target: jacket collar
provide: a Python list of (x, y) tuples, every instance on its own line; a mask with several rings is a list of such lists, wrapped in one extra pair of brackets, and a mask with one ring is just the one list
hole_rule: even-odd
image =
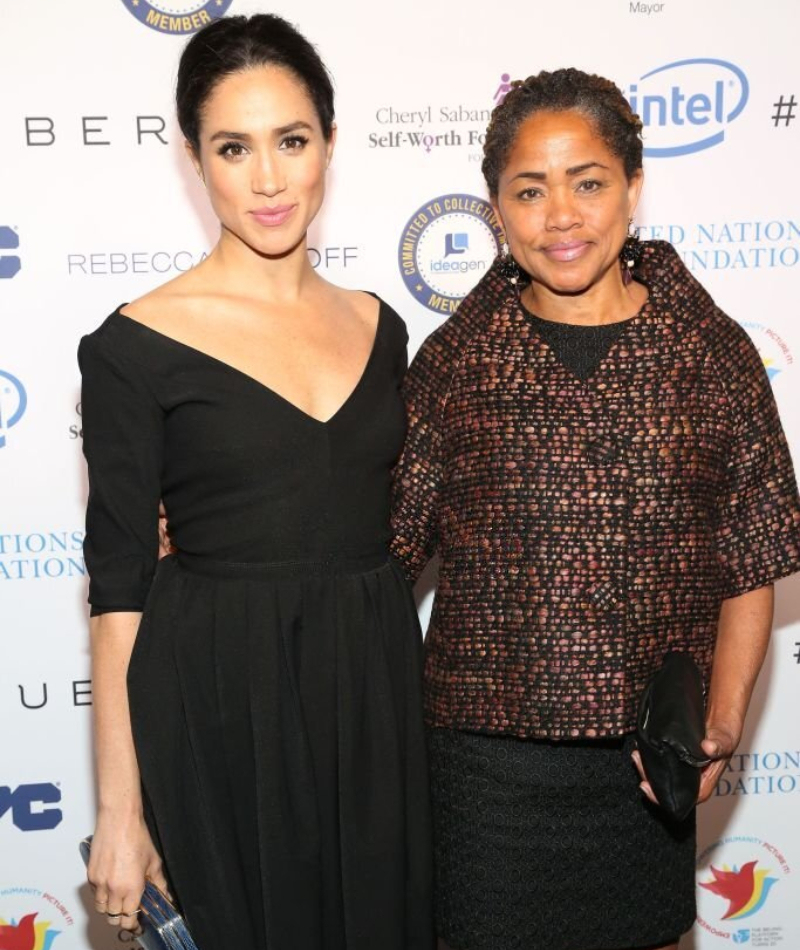
[[(655, 240), (643, 242), (642, 256), (634, 272), (635, 279), (640, 280), (649, 290), (648, 310), (658, 324), (669, 324), (673, 332), (682, 332), (691, 324), (695, 325), (715, 309), (713, 299), (689, 271), (672, 245), (664, 241)], [(457, 318), (482, 322), (501, 310), (511, 310), (519, 307), (518, 290), (501, 273), (501, 260), (498, 256), (490, 269), (462, 302), (457, 312)]]

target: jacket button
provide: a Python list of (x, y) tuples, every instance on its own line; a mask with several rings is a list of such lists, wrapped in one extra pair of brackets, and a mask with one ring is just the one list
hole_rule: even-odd
[(591, 585), (585, 589), (585, 594), (588, 601), (594, 606), (601, 610), (611, 610), (621, 606), (621, 600), (616, 586), (610, 581), (603, 581)]
[(610, 439), (603, 437), (599, 437), (590, 440), (586, 446), (586, 453), (590, 460), (598, 464), (607, 464), (614, 460), (617, 456), (617, 450), (616, 446)]

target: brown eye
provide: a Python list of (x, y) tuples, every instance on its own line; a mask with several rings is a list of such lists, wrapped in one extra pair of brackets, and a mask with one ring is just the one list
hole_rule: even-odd
[(291, 135), (282, 140), (281, 144), (281, 148), (285, 150), (292, 151), (300, 150), (308, 143), (308, 139), (300, 135)]
[(235, 142), (226, 142), (218, 150), (218, 154), (223, 156), (235, 158), (239, 157), (245, 154), (245, 148), (241, 143)]

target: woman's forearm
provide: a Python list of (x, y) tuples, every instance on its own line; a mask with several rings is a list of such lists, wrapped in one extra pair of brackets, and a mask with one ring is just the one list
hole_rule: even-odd
[(718, 628), (706, 714), (706, 736), (702, 743), (704, 752), (714, 760), (703, 769), (698, 802), (704, 802), (710, 797), (740, 740), (747, 711), (756, 681), (767, 651), (772, 626), (774, 598), (773, 586), (769, 585), (723, 601)]
[(767, 651), (773, 620), (774, 590), (771, 584), (740, 596), (723, 601), (719, 623), (708, 700), (707, 720), (710, 725), (725, 726), (738, 742), (756, 681)]
[(99, 799), (99, 811), (121, 815), (139, 816), (143, 812), (139, 773), (132, 735), (126, 683), (129, 662), (141, 617), (141, 613), (106, 613), (91, 620), (95, 744)]

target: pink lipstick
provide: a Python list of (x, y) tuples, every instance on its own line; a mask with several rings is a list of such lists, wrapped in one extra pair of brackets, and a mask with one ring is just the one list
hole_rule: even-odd
[(282, 225), (289, 217), (297, 205), (280, 205), (278, 206), (267, 206), (248, 212), (260, 225), (266, 227), (276, 227)]
[(550, 258), (560, 262), (571, 262), (580, 258), (587, 251), (590, 246), (589, 242), (581, 241), (567, 241), (556, 243), (548, 246), (543, 249), (544, 253)]

